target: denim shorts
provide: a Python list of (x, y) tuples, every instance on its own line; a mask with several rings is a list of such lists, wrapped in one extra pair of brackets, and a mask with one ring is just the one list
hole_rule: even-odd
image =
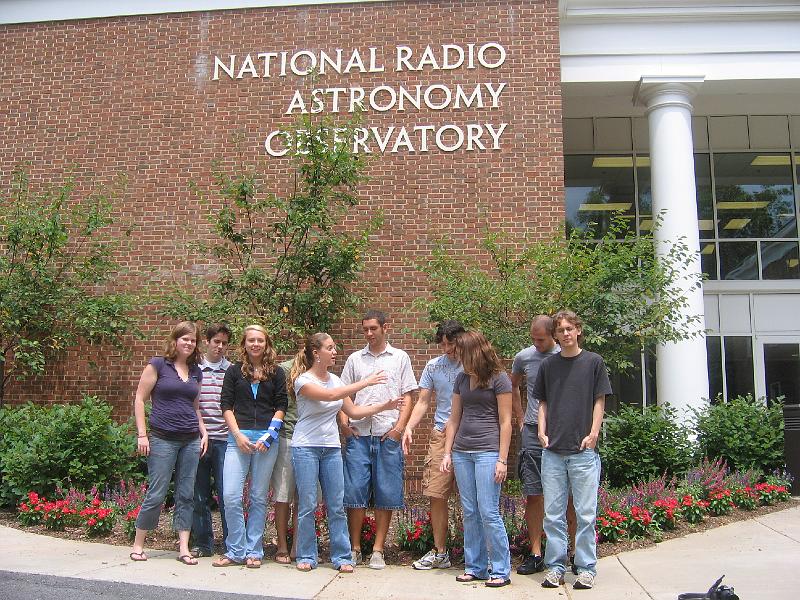
[(344, 467), (345, 487), (344, 506), (348, 508), (367, 508), (371, 504), (375, 509), (387, 510), (404, 509), (404, 482), (403, 477), (404, 459), (400, 442), (387, 438), (383, 442), (380, 436), (352, 436), (347, 438), (344, 453)]
[(518, 462), (518, 475), (521, 482), (524, 496), (543, 496), (543, 490), (541, 474), (542, 454), (542, 449), (541, 444), (538, 438), (538, 428), (537, 424), (526, 424), (523, 426)]

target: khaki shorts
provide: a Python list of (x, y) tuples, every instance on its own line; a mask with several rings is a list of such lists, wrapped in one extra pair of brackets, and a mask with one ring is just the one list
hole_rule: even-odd
[(272, 473), (270, 485), (272, 492), (272, 501), (286, 503), (294, 502), (296, 497), (295, 479), (292, 461), (292, 455), (289, 438), (280, 437), (278, 455)]
[(431, 432), (428, 455), (425, 460), (423, 478), (423, 493), (425, 496), (443, 499), (448, 499), (454, 489), (454, 478), (453, 469), (446, 473), (440, 472), (440, 465), (443, 458), (445, 446), (445, 434), (439, 431), (434, 428)]

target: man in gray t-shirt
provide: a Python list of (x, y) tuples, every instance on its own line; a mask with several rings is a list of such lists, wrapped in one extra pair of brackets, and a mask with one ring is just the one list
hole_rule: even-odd
[(545, 556), (546, 574), (541, 586), (555, 588), (563, 583), (567, 559), (566, 513), (568, 494), (572, 493), (577, 521), (574, 565), (578, 572), (573, 588), (586, 589), (593, 587), (597, 563), (595, 527), (600, 470), (600, 459), (596, 448), (604, 413), (605, 397), (612, 392), (605, 364), (599, 355), (582, 349), (579, 344), (582, 337), (582, 320), (571, 311), (561, 311), (554, 318), (556, 338), (562, 351), (546, 359), (540, 367), (533, 394), (539, 400), (538, 431), (542, 448), (542, 477), (545, 509), (544, 530), (548, 540)]
[[(537, 424), (539, 403), (533, 393), (534, 386), (542, 361), (561, 350), (555, 341), (552, 317), (545, 315), (538, 315), (532, 320), (530, 334), (533, 345), (520, 351), (514, 358), (511, 371), (513, 412), (521, 431), (521, 441), (518, 459), (518, 474), (526, 500), (525, 516), (531, 548), (531, 552), (517, 569), (518, 574), (526, 575), (544, 570), (544, 562), (541, 549), (542, 525), (544, 512), (543, 493), (541, 477), (541, 463), (542, 449), (539, 441)], [(527, 389), (527, 406), (523, 415), (520, 387), (524, 376)]]

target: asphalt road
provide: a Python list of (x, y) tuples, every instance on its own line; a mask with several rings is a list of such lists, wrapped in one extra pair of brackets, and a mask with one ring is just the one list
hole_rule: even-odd
[(5, 600), (109, 600), (113, 599), (136, 600), (217, 600), (226, 595), (233, 600), (291, 600), (277, 597), (233, 594), (222, 594), (218, 592), (192, 590), (111, 582), (0, 571), (0, 599)]

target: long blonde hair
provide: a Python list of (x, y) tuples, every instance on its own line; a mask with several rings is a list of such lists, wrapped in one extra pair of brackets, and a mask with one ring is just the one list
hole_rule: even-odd
[(294, 394), (294, 383), (298, 377), (311, 368), (314, 363), (314, 351), (322, 348), (326, 340), (331, 339), (329, 334), (322, 332), (318, 332), (306, 337), (303, 347), (299, 350), (294, 359), (287, 383), (287, 387), (290, 394)]
[(464, 372), (477, 378), (477, 387), (486, 388), (493, 376), (504, 371), (503, 365), (489, 341), (480, 331), (466, 331), (457, 337), (456, 343), (463, 366)]
[(251, 362), (246, 350), (245, 343), (248, 331), (257, 331), (263, 334), (266, 340), (266, 344), (264, 354), (262, 361), (262, 372), (260, 382), (272, 377), (277, 367), (276, 365), (277, 355), (274, 349), (272, 339), (266, 330), (261, 325), (249, 325), (243, 330), (240, 345), (240, 359), (242, 364), (241, 369), (242, 373), (246, 379), (251, 380), (254, 378), (254, 367)]

